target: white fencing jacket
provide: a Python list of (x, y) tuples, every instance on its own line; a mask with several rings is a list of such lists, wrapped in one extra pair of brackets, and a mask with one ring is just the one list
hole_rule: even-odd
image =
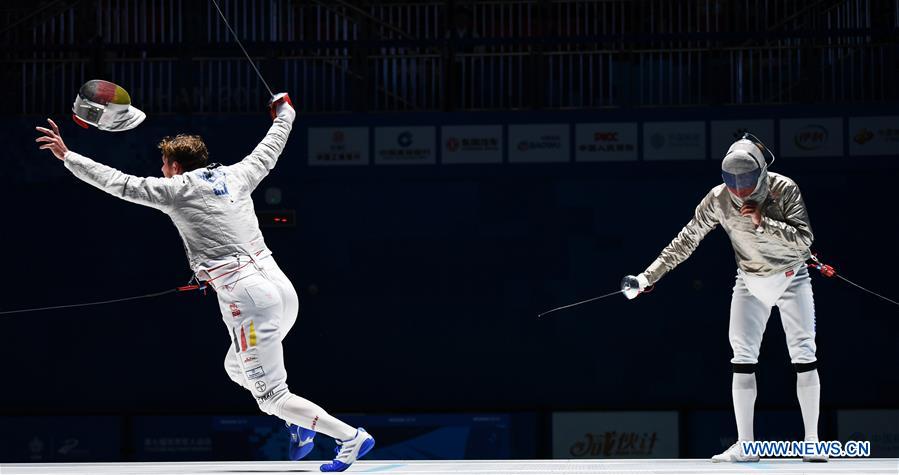
[(237, 256), (257, 256), (270, 253), (265, 244), (254, 209), (251, 193), (275, 165), (286, 144), (296, 113), (290, 106), (282, 105), (268, 133), (249, 155), (235, 165), (225, 166), (215, 164), (168, 178), (132, 176), (71, 151), (64, 156), (65, 166), (78, 178), (112, 195), (127, 201), (158, 209), (170, 217), (181, 235), (190, 265), (195, 274), (219, 265), (225, 260)]

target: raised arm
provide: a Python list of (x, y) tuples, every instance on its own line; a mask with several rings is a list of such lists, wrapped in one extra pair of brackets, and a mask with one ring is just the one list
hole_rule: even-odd
[(173, 206), (175, 191), (181, 182), (180, 178), (172, 178), (138, 177), (124, 173), (116, 169), (102, 164), (67, 149), (57, 126), (53, 121), (48, 119), (52, 130), (41, 127), (35, 128), (45, 135), (36, 139), (41, 144), (40, 149), (48, 149), (59, 159), (64, 161), (65, 167), (71, 171), (77, 178), (110, 194), (127, 201), (155, 208), (166, 212)]
[(714, 190), (708, 193), (696, 208), (694, 216), (678, 234), (663, 250), (659, 256), (638, 278), (644, 286), (655, 284), (659, 279), (689, 257), (695, 250), (703, 238), (719, 223), (714, 208)]
[(232, 171), (245, 179), (249, 185), (251, 190), (256, 188), (274, 167), (285, 146), (292, 128), (296, 113), (286, 93), (280, 93), (273, 99), (272, 110), (274, 121), (263, 140), (257, 145), (251, 153), (240, 162), (230, 167)]

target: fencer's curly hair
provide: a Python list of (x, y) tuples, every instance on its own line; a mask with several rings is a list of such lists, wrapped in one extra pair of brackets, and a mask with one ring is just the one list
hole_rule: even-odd
[(202, 138), (197, 135), (178, 134), (175, 137), (167, 136), (160, 141), (157, 146), (167, 160), (179, 162), (185, 173), (206, 166), (208, 161), (208, 150)]

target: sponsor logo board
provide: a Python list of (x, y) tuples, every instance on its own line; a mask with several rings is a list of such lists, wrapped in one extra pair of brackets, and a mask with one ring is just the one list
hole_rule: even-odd
[(629, 412), (568, 412), (554, 413), (552, 422), (553, 440), (553, 457), (562, 459), (583, 458), (677, 458), (679, 449), (678, 413), (673, 411), (633, 411)]
[(706, 146), (705, 122), (699, 121), (689, 122), (646, 122), (643, 126), (643, 152), (645, 160), (702, 160), (707, 158)]
[(375, 163), (381, 165), (399, 165), (436, 164), (435, 137), (435, 127), (380, 127), (375, 129)]
[(508, 132), (509, 142), (509, 161), (516, 163), (570, 162), (569, 139), (569, 124), (518, 124), (509, 126)]
[(576, 125), (575, 138), (575, 160), (581, 162), (618, 161), (637, 161), (637, 123), (581, 123)]
[(894, 156), (899, 155), (899, 116), (874, 116), (870, 117), (849, 117), (849, 155)]
[(784, 119), (780, 120), (780, 150), (774, 153), (787, 157), (834, 157), (843, 155), (843, 119), (838, 117), (832, 118)]
[(502, 163), (502, 125), (473, 125), (471, 126), (445, 126), (441, 128), (442, 152), (442, 163), (449, 164), (490, 163)]
[(876, 457), (888, 457), (892, 458), (899, 457), (899, 410), (842, 410), (837, 412), (837, 420), (839, 440), (844, 442), (850, 440), (871, 441), (871, 456)]
[(308, 128), (308, 161), (311, 166), (332, 166), (365, 165), (369, 164), (369, 138), (368, 127), (337, 127), (315, 128)]

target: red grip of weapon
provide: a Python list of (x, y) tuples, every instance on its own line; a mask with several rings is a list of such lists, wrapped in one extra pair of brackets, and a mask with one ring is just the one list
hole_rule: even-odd
[(270, 114), (273, 121), (277, 116), (276, 110), (278, 105), (282, 103), (286, 103), (292, 107), (293, 105), (291, 100), (288, 94), (285, 94), (284, 96), (272, 102), (270, 106)]
[(819, 264), (808, 264), (809, 268), (817, 269), (824, 277), (830, 278), (836, 276), (836, 270), (832, 266), (821, 263)]

